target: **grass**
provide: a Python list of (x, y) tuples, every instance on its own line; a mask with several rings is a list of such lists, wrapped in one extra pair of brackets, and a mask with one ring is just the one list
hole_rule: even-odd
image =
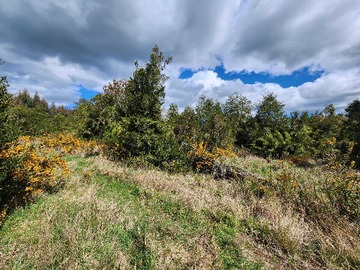
[[(359, 224), (340, 215), (332, 217), (328, 211), (310, 218), (298, 201), (297, 193), (305, 188), (315, 187), (327, 177), (320, 168), (299, 168), (287, 162), (269, 161), (253, 157), (224, 161), (260, 176), (259, 180), (250, 176), (239, 182), (215, 180), (209, 175), (192, 174), (182, 175), (170, 174), (154, 169), (136, 169), (98, 157), (69, 156), (68, 160), (74, 172), (63, 189), (56, 194), (46, 195), (27, 207), (15, 211), (0, 230), (0, 269), (190, 269), (360, 269)], [(298, 186), (291, 188), (295, 179)], [(314, 193), (306, 193), (308, 197)]]

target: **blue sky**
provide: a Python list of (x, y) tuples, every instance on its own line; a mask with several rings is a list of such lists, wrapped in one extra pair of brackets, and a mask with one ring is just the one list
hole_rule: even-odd
[[(223, 80), (228, 81), (240, 79), (244, 84), (267, 83), (272, 83), (277, 84), (284, 88), (297, 87), (307, 82), (313, 82), (324, 74), (324, 70), (320, 70), (312, 71), (311, 67), (305, 67), (294, 71), (288, 75), (273, 75), (269, 73), (265, 72), (249, 72), (245, 71), (237, 72), (227, 72), (223, 65), (219, 65), (212, 70)], [(190, 69), (185, 68), (181, 70), (179, 77), (181, 79), (187, 79), (191, 78), (194, 74), (198, 72)]]
[(331, 102), (341, 111), (352, 101), (360, 96), (360, 0), (229, 0), (225, 1), (211, 0), (163, 0), (151, 1), (129, 0), (103, 2), (99, 0), (70, 0), (66, 1), (48, 0), (10, 1), (0, 0), (4, 2), (0, 7), (0, 58), (6, 62), (0, 68), (0, 75), (6, 75), (11, 85), (10, 91), (14, 93), (25, 88), (32, 94), (36, 92), (48, 101), (69, 106), (82, 97), (90, 98), (97, 93), (101, 93), (103, 86), (114, 79), (128, 79), (134, 71), (134, 61), (147, 62), (152, 47), (157, 44), (163, 53), (173, 57), (173, 62), (164, 70), (169, 77), (166, 86), (165, 107), (174, 102), (180, 107), (194, 106), (201, 95), (222, 101), (235, 92), (245, 96), (255, 104), (270, 92), (275, 93), (280, 101), (284, 102), (288, 111), (300, 110), (319, 111)]
[(80, 84), (79, 89), (80, 98), (84, 98), (88, 100), (89, 100), (99, 93), (98, 91), (90, 89), (88, 89), (85, 87), (81, 85)]

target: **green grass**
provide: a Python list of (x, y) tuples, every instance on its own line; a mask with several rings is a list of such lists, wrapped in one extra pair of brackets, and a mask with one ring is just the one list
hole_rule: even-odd
[[(290, 183), (295, 179), (303, 185), (317, 184), (326, 177), (317, 169), (301, 169), (284, 162), (274, 161), (269, 162), (258, 158), (245, 158), (232, 161), (235, 165), (264, 177), (264, 179), (248, 178), (241, 182), (215, 181), (210, 176), (198, 175), (172, 175), (153, 169), (136, 169), (95, 157), (87, 158), (70, 155), (67, 159), (75, 172), (62, 190), (55, 194), (46, 195), (27, 207), (16, 210), (6, 221), (0, 232), (0, 269), (281, 269), (355, 269), (359, 268), (358, 223), (350, 222), (342, 217), (332, 218), (328, 212), (318, 213), (309, 220), (296, 203), (298, 189), (292, 189)], [(260, 194), (259, 189), (263, 186), (269, 189)]]
[[(0, 243), (3, 259), (0, 266), (5, 269), (20, 269), (43, 268), (53, 269), (64, 268), (86, 269), (93, 268), (105, 269), (130, 268), (147, 269), (171, 268), (175, 269), (200, 267), (230, 269), (246, 266), (246, 269), (261, 269), (261, 263), (245, 258), (234, 242), (235, 232), (229, 234), (228, 228), (222, 226), (222, 216), (218, 224), (213, 225), (213, 218), (203, 211), (196, 211), (180, 201), (159, 193), (147, 190), (127, 179), (102, 174), (93, 166), (93, 160), (76, 157), (72, 157), (68, 160), (73, 162), (76, 169), (73, 181), (57, 194), (48, 195), (25, 208), (16, 210), (0, 231)], [(195, 239), (206, 239), (204, 243), (196, 243)], [(205, 250), (200, 244), (209, 245), (209, 250)]]

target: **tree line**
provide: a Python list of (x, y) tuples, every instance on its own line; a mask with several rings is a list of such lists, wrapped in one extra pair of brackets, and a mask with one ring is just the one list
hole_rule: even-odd
[(7, 92), (8, 84), (5, 77), (1, 78), (0, 114), (2, 137), (0, 143), (20, 135), (35, 135), (66, 131), (75, 133), (84, 138), (99, 140), (107, 145), (107, 154), (115, 159), (140, 160), (165, 168), (191, 168), (192, 162), (189, 153), (201, 143), (206, 146), (207, 151), (212, 152), (216, 149), (232, 148), (271, 158), (290, 158), (311, 159), (322, 162), (336, 161), (349, 165), (360, 166), (360, 102), (358, 98), (347, 105), (344, 113), (336, 113), (334, 105), (329, 104), (323, 110), (312, 113), (308, 112), (293, 112), (287, 115), (284, 110), (285, 104), (279, 101), (274, 93), (267, 94), (259, 104), (253, 104), (245, 96), (235, 93), (229, 96), (224, 103), (202, 95), (194, 107), (188, 106), (181, 113), (176, 104), (171, 104), (167, 111), (163, 112), (166, 76), (163, 71), (171, 61), (171, 57), (165, 57), (156, 45), (152, 50), (149, 61), (143, 67), (135, 62), (135, 70), (132, 77), (127, 80), (114, 80), (104, 87), (104, 91), (90, 100), (80, 99), (75, 109), (68, 109), (49, 104), (36, 93), (32, 98), (26, 89), (12, 96)]

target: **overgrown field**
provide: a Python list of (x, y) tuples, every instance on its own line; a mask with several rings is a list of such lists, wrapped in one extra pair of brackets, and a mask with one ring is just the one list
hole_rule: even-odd
[(168, 77), (163, 71), (171, 61), (171, 57), (165, 57), (158, 47), (153, 47), (148, 64), (141, 66), (136, 62), (133, 76), (127, 80), (115, 80), (104, 86), (103, 91), (90, 100), (80, 99), (73, 110), (50, 104), (36, 93), (32, 97), (26, 89), (14, 95), (8, 93), (9, 84), (5, 76), (0, 76), (0, 269), (360, 269), (360, 173), (360, 100), (356, 99), (345, 108), (345, 114), (337, 113), (334, 104), (329, 104), (320, 112), (285, 112), (283, 103), (272, 92), (265, 95), (260, 103), (254, 104), (239, 93), (232, 94), (222, 103), (202, 95), (194, 107), (186, 106), (181, 113), (176, 104), (171, 104), (168, 110), (164, 112), (165, 84)]
[(41, 193), (33, 203), (18, 209), (8, 217), (0, 231), (0, 269), (210, 269), (360, 269), (359, 203), (359, 176), (353, 171), (345, 168), (315, 167), (300, 168), (289, 161), (267, 160), (252, 156), (226, 158), (221, 156), (214, 164), (218, 179), (210, 174), (171, 174), (152, 168), (136, 168), (109, 161), (102, 156), (65, 155), (72, 173), (63, 183), (63, 188), (52, 194)]

